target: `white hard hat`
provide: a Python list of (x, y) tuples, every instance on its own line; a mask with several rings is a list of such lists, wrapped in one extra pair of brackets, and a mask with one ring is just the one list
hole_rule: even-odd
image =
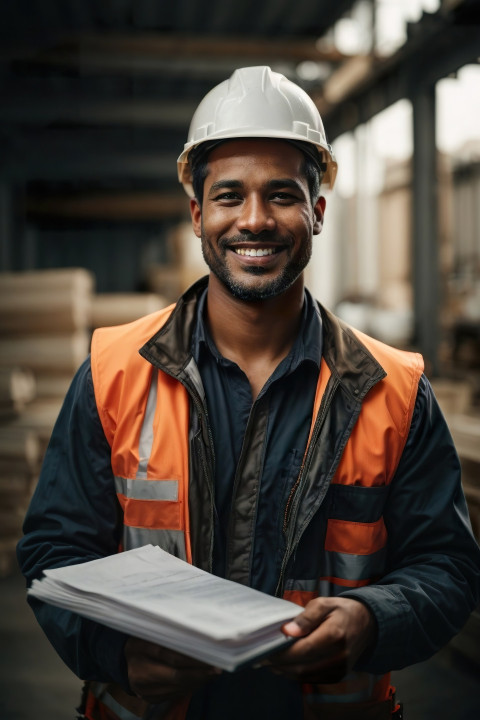
[(238, 68), (230, 78), (213, 88), (201, 101), (191, 121), (187, 142), (177, 162), (178, 176), (188, 195), (193, 196), (191, 172), (189, 157), (192, 150), (203, 143), (238, 138), (278, 138), (296, 143), (301, 142), (309, 144), (317, 149), (320, 162), (326, 166), (322, 182), (332, 188), (336, 177), (337, 166), (331, 146), (327, 142), (322, 120), (314, 102), (304, 90), (281, 74), (274, 72), (267, 66)]

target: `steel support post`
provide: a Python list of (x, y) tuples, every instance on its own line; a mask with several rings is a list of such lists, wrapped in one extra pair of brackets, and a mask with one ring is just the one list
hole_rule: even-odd
[(437, 157), (435, 132), (436, 118), (435, 85), (417, 86), (411, 96), (413, 107), (413, 135), (414, 141), (412, 182), (413, 204), (413, 253), (414, 316), (415, 320), (415, 343), (424, 356), (428, 375), (438, 375), (439, 317), (440, 305), (439, 280), (438, 207), (437, 184)]

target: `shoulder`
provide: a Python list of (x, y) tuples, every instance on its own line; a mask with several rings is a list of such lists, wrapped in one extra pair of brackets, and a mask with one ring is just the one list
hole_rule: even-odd
[(128, 394), (132, 393), (135, 386), (144, 388), (148, 386), (152, 368), (150, 363), (139, 354), (140, 348), (163, 326), (170, 316), (174, 306), (169, 307), (143, 317), (128, 324), (98, 329), (93, 333), (91, 349), (91, 371), (98, 410), (101, 416), (105, 407), (115, 407), (118, 403), (123, 394), (123, 390), (128, 390)]
[(370, 409), (374, 416), (383, 408), (387, 411), (402, 436), (408, 431), (424, 366), (423, 359), (420, 354), (399, 349), (388, 345), (352, 327), (325, 309), (321, 308), (324, 330), (324, 348), (329, 357), (328, 361), (345, 387), (355, 386), (364, 390), (363, 411)]
[(117, 347), (132, 348), (136, 351), (145, 342), (149, 340), (152, 335), (160, 329), (170, 316), (175, 306), (171, 305), (163, 309), (142, 317), (132, 322), (116, 326), (99, 328), (94, 331), (92, 341), (92, 352), (99, 352), (113, 345)]
[(381, 364), (387, 372), (387, 376), (396, 370), (404, 370), (410, 373), (418, 382), (424, 369), (424, 364), (423, 357), (419, 353), (396, 348), (369, 336), (354, 328), (350, 329), (359, 340)]

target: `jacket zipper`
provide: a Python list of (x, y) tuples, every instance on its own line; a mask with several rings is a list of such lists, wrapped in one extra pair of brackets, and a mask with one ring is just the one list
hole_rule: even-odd
[(196, 390), (188, 387), (187, 383), (181, 382), (187, 390), (192, 398), (199, 420), (202, 435), (203, 437), (203, 426), (207, 431), (207, 436), (210, 455), (210, 468), (205, 453), (205, 445), (203, 441), (199, 443), (202, 467), (205, 478), (210, 490), (210, 495), (211, 499), (210, 506), (210, 523), (212, 530), (209, 551), (209, 560), (208, 564), (209, 572), (212, 572), (213, 546), (213, 542), (216, 508), (215, 510), (213, 479), (214, 473), (213, 469), (215, 458), (213, 439), (207, 412)]
[(306, 452), (296, 481), (290, 493), (285, 509), (283, 527), (283, 531), (287, 536), (287, 544), (283, 559), (280, 573), (275, 595), (280, 596), (283, 592), (284, 577), (288, 562), (294, 550), (293, 535), (294, 537), (295, 521), (300, 501), (298, 499), (302, 483), (310, 465), (314, 449), (322, 428), (328, 411), (330, 407), (337, 388), (340, 383), (339, 379), (335, 378), (329, 393), (321, 407), (316, 420), (307, 452)]

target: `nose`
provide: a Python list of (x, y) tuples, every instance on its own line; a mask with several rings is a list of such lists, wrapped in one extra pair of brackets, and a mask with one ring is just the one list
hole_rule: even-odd
[(238, 230), (245, 232), (249, 232), (253, 234), (258, 234), (264, 231), (271, 231), (275, 229), (276, 223), (268, 203), (261, 197), (257, 195), (246, 197), (241, 206), (241, 210), (237, 222)]

